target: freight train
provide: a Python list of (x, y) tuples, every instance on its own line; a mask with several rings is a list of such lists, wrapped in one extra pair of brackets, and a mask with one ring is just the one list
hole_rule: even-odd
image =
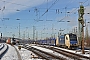
[(67, 48), (69, 49), (73, 48), (77, 48), (78, 46), (78, 42), (77, 35), (75, 34), (70, 33), (68, 34), (61, 35), (56, 38), (51, 38), (44, 40), (37, 40), (36, 43), (41, 44), (45, 45), (43, 44), (47, 45), (56, 46)]

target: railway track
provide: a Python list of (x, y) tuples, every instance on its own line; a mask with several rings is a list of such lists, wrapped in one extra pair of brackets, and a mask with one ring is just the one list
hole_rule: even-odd
[(2, 48), (6, 45), (2, 44), (0, 46), (0, 50), (2, 50)]
[(15, 46), (13, 46), (15, 49), (17, 53), (18, 59), (18, 60), (22, 60), (20, 55), (19, 52)]
[(53, 60), (67, 60), (65, 58), (52, 54), (41, 50), (33, 47), (27, 46), (29, 47), (25, 46), (24, 48), (29, 50), (33, 52), (37, 55), (38, 55), (39, 60), (40, 59), (51, 60), (55, 59)]
[(7, 46), (9, 45), (4, 44), (3, 45), (0, 49), (0, 60), (2, 58), (7, 51), (9, 47)]
[(85, 56), (78, 54), (73, 53), (68, 51), (62, 50), (54, 47), (50, 47), (49, 45), (49, 47), (45, 46), (39, 46), (41, 47), (49, 49), (59, 53), (64, 55), (72, 59), (77, 60), (89, 60), (90, 58), (90, 57)]

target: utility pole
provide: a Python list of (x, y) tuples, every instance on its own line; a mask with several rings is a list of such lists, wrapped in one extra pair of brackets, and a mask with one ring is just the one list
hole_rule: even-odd
[(28, 27), (26, 27), (26, 37), (28, 40)]
[(59, 32), (60, 30), (59, 37), (62, 33), (63, 30), (64, 32), (65, 29), (62, 30), (60, 27), (60, 29)]
[(81, 32), (81, 36), (80, 36), (82, 40), (81, 41), (82, 53), (83, 54), (85, 54), (84, 49), (84, 21), (83, 17), (84, 13), (84, 6), (82, 5), (80, 5), (80, 9), (78, 10), (79, 16), (78, 20), (80, 25), (79, 26), (79, 27), (81, 31), (78, 32)]
[(38, 40), (38, 31), (36, 31), (36, 40)]
[(19, 39), (20, 37), (20, 22), (19, 24)]
[(25, 30), (23, 34), (23, 39), (25, 39)]
[(35, 26), (33, 26), (33, 40), (35, 40)]
[(88, 46), (88, 37), (89, 39), (88, 30), (88, 23), (86, 26), (86, 37), (85, 37), (87, 44), (86, 46)]
[(41, 32), (41, 41), (42, 39), (42, 30)]
[(54, 31), (53, 27), (55, 26), (52, 24), (52, 39), (54, 35), (53, 36)]

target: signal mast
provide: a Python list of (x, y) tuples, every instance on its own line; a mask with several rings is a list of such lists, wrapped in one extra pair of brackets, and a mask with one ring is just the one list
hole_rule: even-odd
[(85, 54), (84, 49), (84, 21), (83, 17), (84, 13), (84, 7), (81, 3), (80, 8), (78, 11), (79, 15), (78, 21), (79, 23), (79, 35), (80, 39), (79, 39), (81, 43), (82, 53), (83, 54)]

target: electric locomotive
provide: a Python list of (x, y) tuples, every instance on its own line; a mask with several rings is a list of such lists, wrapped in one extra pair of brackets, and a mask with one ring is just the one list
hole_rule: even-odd
[(68, 34), (61, 35), (56, 38), (50, 38), (46, 40), (45, 39), (43, 40), (37, 40), (36, 43), (44, 45), (57, 46), (66, 48), (70, 49), (79, 47), (78, 46), (78, 42), (77, 35), (75, 34), (70, 33)]
[(71, 49), (69, 48), (77, 48), (78, 46), (78, 42), (77, 35), (76, 34), (68, 33), (70, 34), (66, 34), (59, 36), (58, 37), (56, 41), (56, 46), (58, 46), (67, 48)]

